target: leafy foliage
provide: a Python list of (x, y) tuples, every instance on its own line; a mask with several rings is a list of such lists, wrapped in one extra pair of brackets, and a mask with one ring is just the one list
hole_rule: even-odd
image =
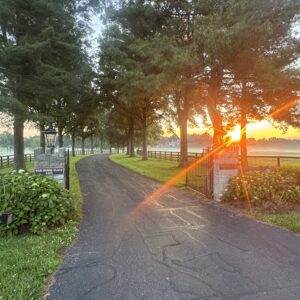
[(230, 202), (245, 202), (247, 199), (246, 189), (251, 201), (254, 206), (260, 206), (266, 203), (280, 204), (287, 203), (300, 203), (300, 186), (294, 173), (283, 170), (268, 170), (264, 171), (249, 171), (243, 176), (238, 176), (232, 177), (223, 195), (223, 201)]
[(38, 234), (46, 230), (51, 227), (63, 224), (73, 210), (71, 198), (68, 192), (58, 183), (49, 178), (42, 176), (31, 175), (22, 170), (17, 173), (15, 172), (0, 176), (0, 211), (13, 212), (13, 223), (6, 225), (0, 225), (0, 234), (7, 233), (18, 234), (27, 231)]

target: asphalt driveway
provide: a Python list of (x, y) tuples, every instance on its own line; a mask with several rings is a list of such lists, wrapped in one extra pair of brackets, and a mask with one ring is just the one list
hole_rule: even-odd
[(221, 207), (210, 204), (189, 192), (174, 187), (148, 206), (137, 209), (138, 205), (160, 185), (119, 166), (108, 160), (107, 156), (101, 155), (86, 158), (78, 163), (77, 168), (79, 173), (81, 188), (85, 200), (83, 209), (84, 214), (78, 239), (66, 255), (50, 289), (47, 299), (65, 300), (86, 299), (214, 299), (277, 299), (300, 300), (300, 237), (285, 230), (257, 222), (242, 216), (237, 215)]

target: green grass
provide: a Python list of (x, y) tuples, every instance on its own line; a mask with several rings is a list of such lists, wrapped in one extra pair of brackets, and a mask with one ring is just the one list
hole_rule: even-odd
[[(70, 165), (70, 191), (72, 195), (76, 211), (76, 216), (61, 228), (56, 229), (39, 236), (24, 236), (0, 238), (0, 261), (1, 266), (0, 270), (1, 274), (0, 279), (0, 299), (7, 300), (14, 299), (41, 299), (46, 290), (46, 288), (50, 281), (51, 275), (58, 267), (61, 261), (63, 252), (69, 247), (77, 235), (79, 222), (81, 214), (81, 209), (82, 199), (80, 191), (79, 182), (75, 167), (76, 162), (83, 158), (83, 156), (79, 156), (75, 158), (71, 158)], [(30, 164), (28, 170), (33, 167)], [(9, 168), (6, 172), (10, 172)]]
[[(156, 159), (150, 159), (146, 161), (142, 161), (139, 156), (131, 158), (124, 154), (114, 154), (110, 156), (111, 160), (129, 169), (147, 177), (157, 180), (163, 183), (165, 182), (180, 172), (181, 168), (178, 168), (178, 163), (176, 162), (167, 161)], [(256, 218), (265, 222), (272, 223), (286, 228), (296, 233), (300, 233), (300, 212), (293, 212), (286, 214), (278, 215), (280, 214), (274, 215), (265, 214), (258, 212), (255, 213)], [(283, 168), (285, 168), (288, 170), (296, 172), (300, 171), (300, 165), (295, 165), (291, 162), (288, 164), (283, 164)], [(273, 160), (267, 161), (262, 159), (254, 161), (258, 165), (265, 165), (269, 163), (270, 166), (275, 166), (277, 162)], [(182, 178), (178, 183), (179, 187), (185, 184), (185, 178)]]
[[(26, 167), (27, 171), (32, 172), (33, 172), (34, 168), (34, 163), (32, 162), (28, 162), (27, 164), (26, 162)], [(3, 174), (8, 173), (12, 171), (12, 168), (10, 167), (8, 168), (6, 168), (0, 169), (0, 174)]]
[[(169, 161), (154, 159), (150, 159), (150, 158), (146, 161), (142, 161), (140, 156), (132, 158), (124, 154), (114, 154), (109, 157), (112, 161), (140, 174), (163, 183), (167, 181), (179, 173), (183, 169), (178, 167), (178, 162)], [(185, 178), (182, 178), (177, 182), (177, 186), (183, 186), (185, 183)]]
[(256, 217), (261, 220), (270, 223), (276, 224), (276, 225), (284, 227), (296, 233), (300, 233), (300, 212), (291, 212), (291, 213), (279, 215), (277, 214), (273, 215), (269, 215), (260, 213), (256, 213)]

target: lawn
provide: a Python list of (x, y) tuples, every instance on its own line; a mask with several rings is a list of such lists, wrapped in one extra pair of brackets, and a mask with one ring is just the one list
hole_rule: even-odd
[[(111, 160), (129, 169), (147, 177), (157, 180), (163, 183), (165, 182), (180, 172), (182, 169), (178, 167), (178, 163), (176, 162), (162, 160), (156, 159), (150, 159), (146, 161), (142, 161), (140, 156), (132, 158), (124, 154), (114, 154), (110, 156)], [(296, 233), (300, 233), (300, 212), (292, 212), (285, 214), (267, 214), (256, 211), (254, 214), (256, 218), (265, 222), (272, 223), (286, 228)], [(293, 161), (283, 162), (283, 168), (295, 172), (300, 173), (300, 163), (298, 166), (298, 161), (293, 165)], [(265, 165), (266, 161), (264, 160), (256, 160), (255, 163), (257, 165)], [(177, 185), (181, 186), (185, 184), (185, 178), (182, 178)], [(271, 166), (276, 164), (275, 159), (269, 162), (267, 161)]]
[[(163, 183), (167, 181), (179, 173), (183, 169), (178, 167), (178, 162), (161, 160), (153, 159), (149, 159), (145, 161), (142, 161), (140, 155), (132, 158), (124, 154), (114, 154), (109, 157), (112, 161), (125, 167), (135, 172), (145, 176)], [(185, 185), (185, 176), (177, 182), (177, 186), (181, 186)]]
[[(32, 162), (28, 162), (27, 164), (26, 162), (26, 167), (27, 171), (32, 172), (33, 172), (34, 168), (34, 163)], [(0, 169), (0, 174), (4, 174), (12, 171), (12, 168), (4, 168)]]
[[(66, 225), (61, 228), (56, 229), (39, 236), (24, 236), (0, 238), (0, 256), (1, 266), (0, 289), (0, 299), (6, 300), (13, 299), (41, 299), (45, 292), (46, 288), (50, 281), (51, 275), (58, 267), (61, 261), (63, 252), (71, 245), (77, 234), (81, 211), (82, 198), (81, 196), (78, 178), (75, 168), (75, 163), (84, 157), (82, 155), (75, 158), (71, 158), (70, 165), (70, 189), (76, 210), (76, 215)], [(2, 173), (11, 171), (8, 169), (1, 169)], [(32, 170), (33, 165), (29, 164), (27, 170)]]

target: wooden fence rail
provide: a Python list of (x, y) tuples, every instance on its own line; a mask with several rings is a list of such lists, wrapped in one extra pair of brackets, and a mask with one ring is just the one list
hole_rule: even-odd
[[(264, 165), (264, 163), (269, 166), (274, 165), (278, 167), (281, 167), (283, 163), (287, 162), (287, 161), (291, 162), (294, 161), (300, 164), (300, 156), (290, 156), (258, 155), (249, 155), (248, 157), (249, 163), (249, 165)], [(180, 160), (180, 152), (168, 151), (147, 151), (148, 157), (150, 158), (166, 160), (175, 161), (179, 162)], [(189, 152), (188, 155), (188, 162), (191, 162), (198, 158), (202, 157), (204, 153)], [(141, 150), (138, 150), (136, 154), (140, 155), (142, 154)], [(259, 160), (264, 160), (262, 161)]]
[[(4, 156), (0, 156), (0, 169), (12, 167), (14, 163), (14, 155), (6, 155)], [(85, 155), (95, 154), (110, 153), (109, 150), (105, 149), (101, 150), (97, 148), (96, 148), (92, 150), (90, 149), (85, 149), (84, 152)], [(24, 157), (25, 163), (34, 161), (34, 154), (30, 154), (32, 153), (28, 154), (24, 154)], [(80, 149), (75, 149), (75, 155), (82, 155), (82, 150)], [(71, 149), (69, 149), (70, 153), (71, 155)]]
[[(7, 155), (3, 156), (0, 156), (0, 169), (12, 167), (14, 163), (14, 155)], [(30, 162), (34, 160), (34, 155), (32, 154), (24, 154), (24, 158), (25, 162)]]

